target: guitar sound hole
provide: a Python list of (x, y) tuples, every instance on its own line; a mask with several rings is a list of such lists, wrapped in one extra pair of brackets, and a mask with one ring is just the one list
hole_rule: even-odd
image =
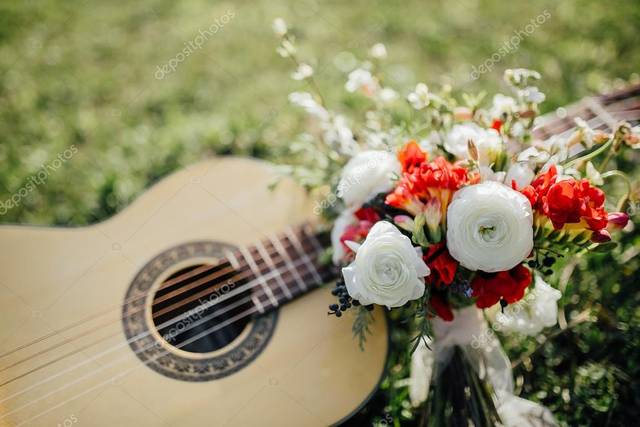
[[(152, 310), (153, 322), (157, 330), (167, 343), (186, 352), (197, 353), (208, 353), (226, 347), (241, 335), (251, 320), (251, 316), (244, 314), (250, 312), (252, 307), (249, 295), (245, 292), (233, 292), (238, 288), (231, 279), (235, 272), (227, 263), (215, 267), (199, 265), (190, 266), (175, 273), (164, 281), (154, 296)], [(178, 282), (172, 279), (189, 274), (189, 277)]]

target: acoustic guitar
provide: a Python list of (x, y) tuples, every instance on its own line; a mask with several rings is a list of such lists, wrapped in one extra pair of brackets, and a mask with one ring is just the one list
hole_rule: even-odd
[(218, 158), (187, 168), (159, 182), (124, 211), (104, 223), (82, 228), (55, 228), (20, 226), (0, 226), (0, 285), (0, 426), (70, 426), (76, 423), (94, 426), (134, 425), (139, 426), (316, 426), (338, 424), (360, 409), (376, 389), (384, 370), (388, 350), (387, 321), (381, 309), (375, 309), (371, 335), (363, 352), (353, 338), (350, 320), (327, 315), (328, 305), (336, 301), (328, 288), (318, 286), (332, 280), (335, 272), (318, 260), (328, 243), (326, 235), (316, 233), (309, 223), (313, 206), (302, 189), (286, 179), (273, 190), (268, 188), (275, 176), (268, 164), (241, 158)]

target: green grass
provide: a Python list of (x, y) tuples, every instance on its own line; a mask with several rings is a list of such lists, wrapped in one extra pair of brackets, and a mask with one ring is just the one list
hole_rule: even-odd
[[(286, 95), (301, 86), (290, 79), (291, 65), (275, 54), (276, 41), (269, 28), (274, 17), (282, 16), (293, 25), (301, 56), (317, 67), (317, 80), (330, 104), (350, 115), (352, 101), (343, 90), (345, 75), (334, 64), (349, 51), (362, 58), (373, 43), (383, 41), (390, 52), (386, 67), (387, 81), (404, 95), (419, 80), (431, 85), (448, 84), (468, 90), (502, 90), (501, 74), (506, 67), (530, 67), (543, 73), (542, 89), (547, 95), (546, 111), (638, 77), (640, 4), (634, 0), (581, 0), (522, 2), (465, 0), (449, 1), (296, 1), (268, 0), (227, 2), (154, 0), (145, 2), (81, 0), (76, 2), (45, 0), (13, 2), (5, 0), (0, 3), (0, 199), (5, 201), (26, 185), (30, 177), (73, 145), (78, 152), (0, 217), (0, 223), (76, 225), (97, 222), (119, 211), (154, 181), (188, 164), (216, 154), (238, 154), (285, 161), (281, 153), (304, 123), (302, 115), (287, 104)], [(637, 233), (627, 234), (623, 250), (582, 262), (562, 300), (568, 315), (592, 307), (595, 319), (561, 334), (515, 370), (522, 394), (548, 404), (567, 425), (629, 425), (638, 406), (639, 318), (638, 257), (632, 257), (619, 269), (623, 251), (639, 245)], [(468, 81), (473, 66), (479, 66), (513, 35), (547, 9), (551, 17), (478, 81)], [(230, 11), (234, 16), (162, 81), (154, 77), (157, 67), (168, 62), (191, 40)], [(401, 391), (379, 395), (378, 406), (368, 410), (373, 417), (393, 412), (396, 422), (409, 422)], [(507, 342), (512, 357), (533, 349), (535, 339), (523, 343)]]
[[(378, 41), (386, 42), (390, 53), (387, 70), (388, 80), (405, 94), (415, 82), (463, 84), (465, 89), (500, 89), (500, 75), (506, 67), (523, 66), (539, 69), (545, 77), (542, 87), (549, 96), (548, 110), (599, 90), (619, 79), (632, 79), (640, 60), (636, 39), (640, 9), (634, 1), (501, 2), (459, 1), (406, 2), (394, 1), (319, 2), (249, 1), (223, 3), (202, 1), (178, 2), (160, 0), (136, 3), (124, 1), (102, 2), (90, 0), (75, 2), (36, 0), (28, 2), (1, 2), (0, 13), (0, 157), (3, 161), (0, 176), (0, 201), (12, 195), (41, 166), (74, 143), (80, 152), (7, 214), (0, 217), (0, 222), (25, 222), (41, 224), (83, 224), (98, 221), (121, 209), (156, 179), (198, 159), (222, 152), (281, 159), (277, 147), (288, 144), (302, 117), (287, 105), (286, 94), (300, 86), (289, 78), (290, 65), (276, 55), (270, 25), (273, 18), (281, 15), (294, 25), (303, 58), (317, 62), (319, 83), (332, 105), (344, 100), (344, 74), (333, 65), (338, 53), (349, 50), (362, 58), (369, 46)], [(546, 9), (552, 16), (494, 68), (475, 82), (468, 83), (472, 66), (479, 66), (507, 40)], [(230, 10), (235, 16), (163, 80), (153, 78), (158, 66), (166, 63), (199, 34)]]

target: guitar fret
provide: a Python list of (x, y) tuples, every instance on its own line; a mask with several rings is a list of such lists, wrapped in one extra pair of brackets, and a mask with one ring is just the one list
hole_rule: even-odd
[(610, 130), (615, 129), (617, 121), (602, 105), (596, 98), (590, 98), (592, 97), (586, 99), (586, 103), (589, 109), (600, 119), (607, 125)]
[(267, 237), (277, 252), (278, 251), (285, 261), (286, 265), (288, 269), (293, 275), (298, 285), (303, 291), (307, 291), (307, 287), (305, 283), (302, 279), (286, 251), (279, 240), (275, 239), (271, 236)]
[[(264, 247), (264, 245), (260, 241), (254, 246), (260, 254), (262, 258), (268, 266), (272, 271), (276, 271), (277, 267), (273, 260), (269, 254)], [(285, 295), (288, 299), (294, 298), (289, 289), (284, 282), (281, 275), (276, 275), (276, 280), (279, 286), (283, 291)]]
[[(240, 265), (238, 260), (232, 252), (228, 250), (224, 250), (223, 252), (225, 256), (232, 266), (236, 271), (240, 271)], [(260, 300), (258, 295), (252, 292), (251, 300), (259, 312), (260, 314), (264, 314), (266, 311)]]
[(315, 266), (311, 261), (301, 245), (299, 240), (292, 231), (290, 227), (285, 228), (285, 233), (290, 242), (293, 244), (304, 263), (313, 276), (315, 281), (319, 284), (323, 282)]
[(311, 244), (318, 253), (323, 253), (324, 249), (320, 243), (315, 233), (311, 230), (310, 229), (310, 224), (306, 223), (302, 228), (301, 230), (303, 234), (303, 236), (307, 238), (311, 243)]
[(268, 285), (250, 253), (244, 248), (240, 248), (240, 252), (247, 262), (250, 268), (259, 282), (262, 288), (272, 304), (276, 307), (278, 306), (278, 302), (275, 298), (271, 289)]

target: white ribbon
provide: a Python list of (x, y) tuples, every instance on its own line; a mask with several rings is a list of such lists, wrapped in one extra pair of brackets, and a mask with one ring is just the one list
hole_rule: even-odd
[(427, 339), (431, 350), (422, 341), (411, 358), (411, 377), (409, 383), (410, 398), (413, 405), (418, 406), (426, 400), (435, 367), (443, 367), (450, 359), (455, 346), (460, 347), (475, 368), (481, 378), (486, 378), (491, 384), (496, 394), (496, 408), (505, 427), (538, 427), (557, 426), (557, 423), (549, 410), (541, 405), (513, 395), (514, 388), (510, 361), (502, 349), (498, 340), (488, 327), (481, 311), (473, 305), (460, 310), (455, 310), (453, 322), (445, 322), (438, 318), (433, 320), (434, 341)]

